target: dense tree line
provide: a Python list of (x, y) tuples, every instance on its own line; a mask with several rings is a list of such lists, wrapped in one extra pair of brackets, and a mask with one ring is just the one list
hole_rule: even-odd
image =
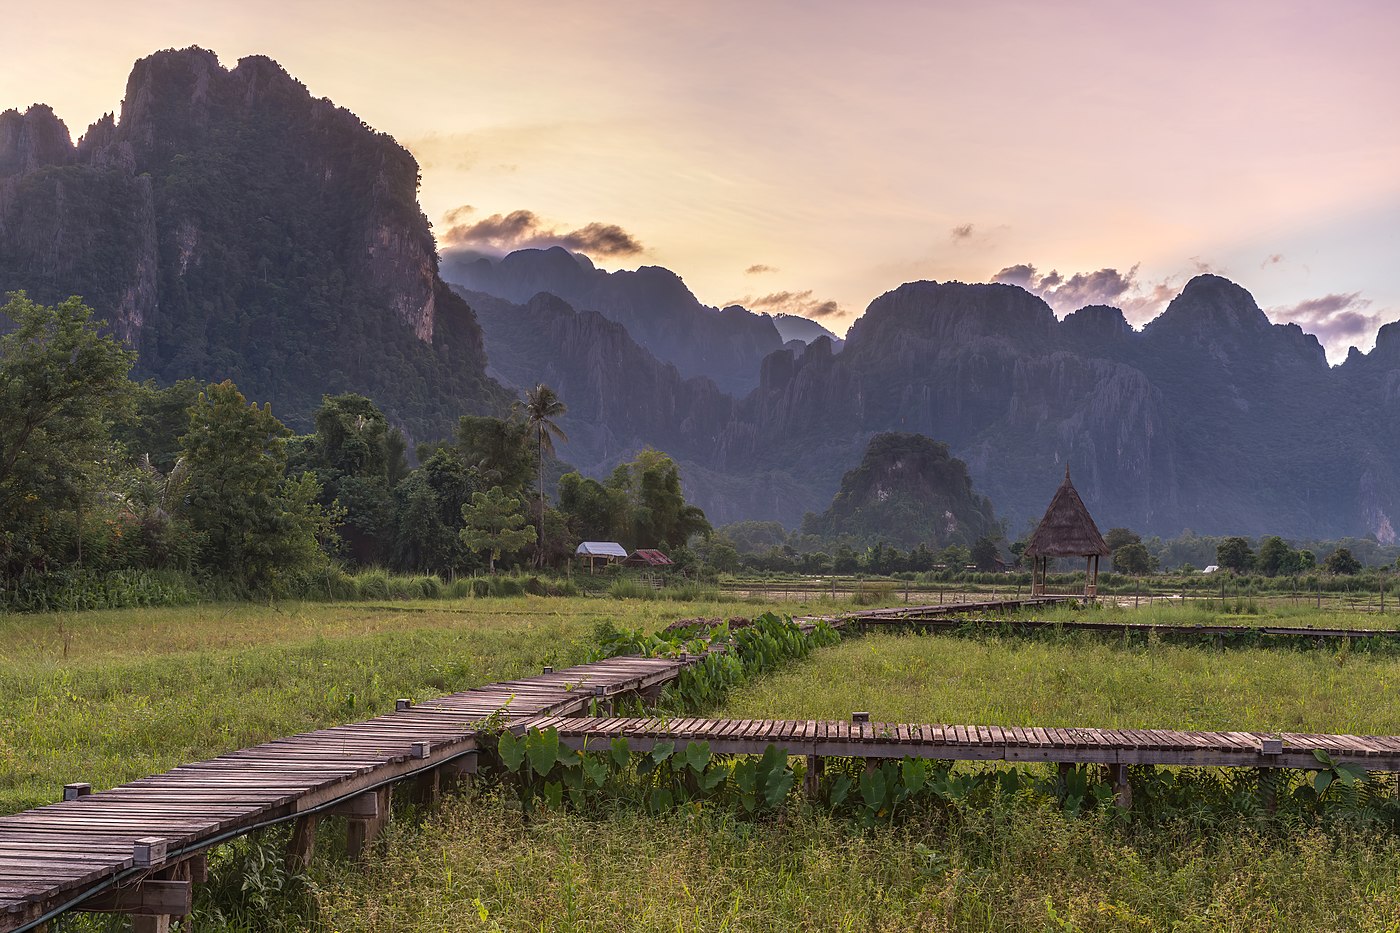
[[(584, 537), (622, 541), (627, 547), (679, 548), (711, 529), (702, 512), (685, 501), (676, 464), (660, 451), (644, 450), (601, 482), (580, 476), (556, 460), (553, 442), (566, 439), (554, 422), (567, 409), (547, 386), (536, 387), (511, 418), (463, 415), (452, 438), (420, 445), (413, 469), (405, 437), (368, 398), (353, 394), (325, 396), (314, 417), (314, 433), (295, 437), (267, 406), (250, 402), (231, 381), (205, 386), (188, 379), (165, 387), (130, 380), (135, 355), (101, 332), (91, 310), (75, 297), (50, 308), (16, 294), (0, 311), (13, 327), (0, 341), (0, 567), (6, 587), (36, 584), (68, 571), (168, 570), (226, 583), (238, 591), (295, 591), (300, 582), (342, 563), (451, 575), (526, 563), (558, 565)], [(545, 481), (547, 470), (563, 467), (558, 506), (549, 505)]]

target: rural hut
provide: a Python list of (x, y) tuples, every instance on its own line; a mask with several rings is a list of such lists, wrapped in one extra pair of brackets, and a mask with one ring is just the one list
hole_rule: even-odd
[(673, 562), (661, 551), (654, 549), (638, 549), (623, 561), (623, 566), (634, 567), (647, 567), (651, 568), (672, 566)]
[(1045, 595), (1045, 583), (1050, 559), (1082, 556), (1086, 561), (1085, 597), (1096, 596), (1099, 559), (1112, 553), (1071, 481), (1067, 464), (1064, 480), (1052, 499), (1043, 518), (1033, 534), (1024, 552), (1033, 558), (1032, 596)]
[(594, 572), (599, 561), (604, 565), (625, 560), (628, 555), (626, 550), (621, 544), (614, 542), (591, 542), (585, 541), (580, 544), (576, 550), (576, 556), (588, 562), (590, 573)]

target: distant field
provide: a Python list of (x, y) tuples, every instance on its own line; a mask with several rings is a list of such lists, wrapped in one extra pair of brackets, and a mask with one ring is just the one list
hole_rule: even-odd
[(848, 718), (853, 710), (869, 711), (875, 721), (942, 722), (1051, 727), (1152, 728), (1192, 730), (1296, 731), (1400, 734), (1400, 649), (1370, 654), (1333, 647), (1317, 649), (1227, 648), (1173, 644), (1124, 644), (1092, 635), (1050, 633), (1025, 637), (873, 634), (845, 640), (785, 670), (735, 690), (718, 714), (731, 717)]
[(293, 733), (369, 718), (391, 708), (396, 697), (424, 698), (583, 660), (593, 627), (601, 623), (653, 629), (685, 617), (751, 615), (768, 607), (788, 612), (828, 611), (819, 600), (763, 606), (735, 601), (692, 603), (586, 598), (517, 597), (395, 603), (244, 603), (98, 612), (0, 616), (0, 814), (55, 801), (65, 783), (82, 780), (101, 788)]
[(1157, 599), (1150, 603), (1144, 598), (1135, 606), (1132, 598), (1110, 597), (1085, 607), (1060, 605), (1025, 611), (1019, 614), (1027, 618), (1091, 622), (1102, 621), (1191, 625), (1266, 626), (1363, 629), (1400, 629), (1400, 601), (1388, 600), (1386, 613), (1374, 611), (1349, 611), (1338, 602), (1319, 610), (1312, 605), (1283, 598), (1265, 598), (1227, 599), (1222, 607), (1220, 601)]

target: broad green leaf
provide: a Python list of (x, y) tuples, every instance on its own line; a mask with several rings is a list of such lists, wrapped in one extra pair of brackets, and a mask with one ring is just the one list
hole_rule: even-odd
[(558, 759), (559, 743), (557, 730), (551, 728), (543, 732), (532, 727), (527, 734), (525, 742), (527, 756), (532, 770), (540, 777), (544, 777), (550, 773)]
[(509, 731), (502, 731), (498, 741), (498, 752), (504, 765), (509, 772), (516, 772), (520, 770), (524, 759), (526, 744)]
[(650, 756), (653, 762), (658, 764), (664, 761), (670, 757), (674, 751), (675, 745), (668, 742), (655, 745)]

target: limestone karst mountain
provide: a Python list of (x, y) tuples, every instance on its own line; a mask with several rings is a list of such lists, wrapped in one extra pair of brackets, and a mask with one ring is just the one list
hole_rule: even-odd
[(434, 237), (416, 202), (418, 167), (412, 156), (391, 138), (364, 125), (354, 114), (312, 94), (269, 58), (250, 56), (227, 70), (210, 51), (194, 48), (156, 53), (135, 63), (119, 116), (105, 115), (73, 145), (66, 127), (47, 106), (0, 113), (0, 293), (20, 289), (45, 302), (81, 294), (140, 355), (136, 374), (170, 381), (185, 376), (234, 379), (251, 398), (271, 400), (280, 418), (304, 427), (323, 393), (360, 392), (375, 398), (394, 420), (419, 438), (444, 433), (462, 411), (495, 410), (506, 403), (504, 391), (485, 378), (483, 340), (470, 308), (438, 278)]

